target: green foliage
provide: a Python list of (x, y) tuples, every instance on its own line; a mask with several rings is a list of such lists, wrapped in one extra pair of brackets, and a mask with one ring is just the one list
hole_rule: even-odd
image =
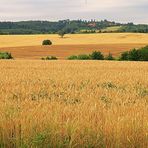
[(104, 60), (104, 56), (103, 55), (100, 51), (96, 51), (92, 52), (92, 54), (90, 56), (91, 59), (94, 60)]
[[(132, 49), (132, 50), (121, 53), (121, 55), (118, 59), (118, 60), (123, 61), (148, 61), (148, 46), (138, 49)], [(75, 56), (75, 55), (68, 57), (68, 60), (105, 60), (103, 59), (108, 60), (115, 60), (115, 59), (110, 52), (104, 59), (104, 55), (99, 51), (93, 51), (95, 52), (91, 52), (93, 53), (89, 55), (84, 55), (86, 54)]]
[(116, 26), (120, 26), (120, 24), (118, 23), (113, 22), (105, 20), (100, 21), (90, 20), (89, 21), (83, 20), (72, 20), (66, 19), (68, 20), (62, 20), (53, 22), (49, 21), (30, 21), (12, 22), (0, 22), (0, 34), (50, 34), (56, 33), (56, 35), (59, 31), (64, 30), (66, 34), (69, 33), (78, 33), (82, 32), (79, 30), (92, 30), (94, 33), (97, 29), (98, 30), (108, 27)]
[(83, 55), (78, 55), (78, 60), (90, 60), (90, 56), (89, 55), (81, 54)]
[(44, 144), (47, 137), (45, 133), (39, 133), (33, 138), (32, 142), (35, 147), (37, 147), (42, 148)]
[(142, 24), (136, 25), (132, 23), (129, 23), (125, 25), (121, 25), (123, 26), (118, 30), (121, 32), (129, 32), (142, 33), (147, 33), (148, 31), (148, 25), (140, 25)]
[(138, 49), (133, 49), (128, 52), (123, 52), (120, 57), (119, 60), (135, 61), (148, 61), (148, 46), (145, 46), (145, 47)]
[(141, 59), (141, 51), (139, 50), (134, 49), (130, 51), (129, 50), (128, 56), (129, 54), (128, 59), (131, 61), (140, 61)]
[(44, 40), (42, 43), (42, 45), (52, 45), (52, 42), (49, 40)]
[(111, 53), (109, 53), (105, 58), (105, 60), (115, 60)]
[(0, 59), (13, 59), (12, 55), (10, 54), (12, 53), (4, 52), (0, 52)]
[(69, 60), (104, 60), (104, 58), (103, 54), (99, 51), (93, 51), (95, 52), (91, 52), (93, 53), (89, 55), (83, 54), (77, 56), (73, 55), (67, 58)]
[(121, 26), (110, 26), (112, 27), (107, 27), (101, 30), (102, 33), (106, 33), (119, 32), (121, 28)]
[(57, 60), (57, 57), (53, 56), (48, 56), (46, 57), (41, 59), (44, 60)]
[(73, 55), (71, 56), (70, 56), (66, 59), (71, 60), (77, 60), (78, 58), (78, 56)]
[(90, 60), (90, 56), (85, 54), (82, 54), (77, 56), (73, 55), (67, 58), (69, 60)]
[(148, 46), (144, 46), (146, 47), (141, 48), (140, 52), (141, 56), (141, 61), (148, 61)]
[(58, 32), (58, 34), (62, 39), (66, 33), (64, 30), (62, 30)]
[(123, 52), (119, 58), (119, 60), (124, 61), (129, 60), (129, 53), (127, 52)]
[(99, 21), (91, 20), (88, 21), (84, 20), (72, 20), (66, 19), (68, 20), (62, 20), (53, 22), (49, 21), (30, 21), (12, 22), (0, 22), (0, 34), (56, 34), (62, 31), (63, 33), (63, 30), (66, 34), (69, 33), (95, 33), (99, 31), (100, 32), (106, 33), (109, 32), (132, 32), (147, 33), (148, 31), (148, 25), (136, 25), (132, 23), (123, 24), (114, 22), (113, 21), (103, 20)]

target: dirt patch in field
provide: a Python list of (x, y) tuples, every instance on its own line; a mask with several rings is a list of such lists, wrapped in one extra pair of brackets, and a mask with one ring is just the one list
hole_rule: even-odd
[(105, 55), (109, 53), (109, 52), (113, 54), (115, 56), (119, 56), (123, 51), (127, 51), (133, 48), (137, 48), (147, 45), (145, 44), (100, 44), (98, 45), (61, 45), (43, 46), (38, 46), (20, 47), (14, 47), (4, 48), (0, 48), (0, 51), (4, 51), (11, 52), (13, 57), (17, 59), (41, 59), (41, 57), (44, 57), (50, 55), (58, 57), (60, 59), (66, 59), (68, 56), (82, 54), (89, 54), (93, 51), (100, 51)]

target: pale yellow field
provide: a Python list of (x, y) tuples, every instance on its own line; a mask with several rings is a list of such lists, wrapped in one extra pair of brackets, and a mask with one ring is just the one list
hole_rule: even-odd
[(10, 47), (29, 46), (34, 46), (41, 45), (42, 41), (45, 39), (49, 39), (52, 41), (54, 45), (76, 45), (101, 44), (148, 44), (148, 34), (132, 33), (114, 33), (110, 34), (106, 33), (107, 34), (78, 34), (66, 35), (63, 39), (61, 38), (57, 35), (1, 35), (0, 38), (0, 47)]
[(0, 133), (0, 147), (13, 148), (47, 148), (51, 147), (58, 148), (131, 148), (148, 148), (148, 64), (145, 62), (116, 62), (94, 61), (36, 61), (23, 61), (15, 60), (13, 61), (0, 61)]

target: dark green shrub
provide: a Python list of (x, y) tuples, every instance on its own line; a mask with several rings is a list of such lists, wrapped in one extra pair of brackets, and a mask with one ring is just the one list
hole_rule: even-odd
[(105, 57), (105, 60), (115, 60), (111, 53), (109, 53), (108, 56)]
[(58, 59), (54, 56), (48, 56), (44, 58), (41, 59), (44, 60), (56, 60)]
[(90, 58), (90, 56), (89, 55), (81, 54), (83, 55), (78, 55), (78, 60), (89, 60)]
[(12, 55), (10, 54), (12, 53), (4, 52), (0, 52), (0, 59), (13, 59)]
[(129, 52), (128, 54), (130, 55), (128, 57), (130, 61), (140, 61), (141, 57), (141, 51), (139, 50), (134, 49), (130, 51)]
[(73, 55), (67, 58), (69, 60), (77, 60), (78, 58), (78, 56)]
[(141, 59), (139, 60), (144, 61), (148, 61), (148, 46), (141, 48), (140, 52), (141, 56)]
[(94, 51), (90, 56), (91, 59), (94, 60), (104, 60), (104, 58), (103, 54), (99, 51)]
[(52, 45), (52, 42), (49, 40), (44, 40), (42, 43), (42, 45)]
[(119, 60), (124, 61), (129, 60), (129, 52), (123, 52), (119, 58)]
[(134, 49), (128, 52), (123, 52), (120, 57), (119, 60), (123, 60), (136, 61), (148, 61), (148, 46), (145, 47), (137, 49)]

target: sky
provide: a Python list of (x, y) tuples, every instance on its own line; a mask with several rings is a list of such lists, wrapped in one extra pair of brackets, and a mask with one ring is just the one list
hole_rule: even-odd
[(51, 21), (67, 19), (80, 19), (87, 20), (92, 19), (101, 20), (105, 19), (113, 21), (127, 23), (127, 22), (142, 23), (148, 24), (148, 0), (0, 0), (0, 21), (12, 21), (33, 20), (47, 20)]

